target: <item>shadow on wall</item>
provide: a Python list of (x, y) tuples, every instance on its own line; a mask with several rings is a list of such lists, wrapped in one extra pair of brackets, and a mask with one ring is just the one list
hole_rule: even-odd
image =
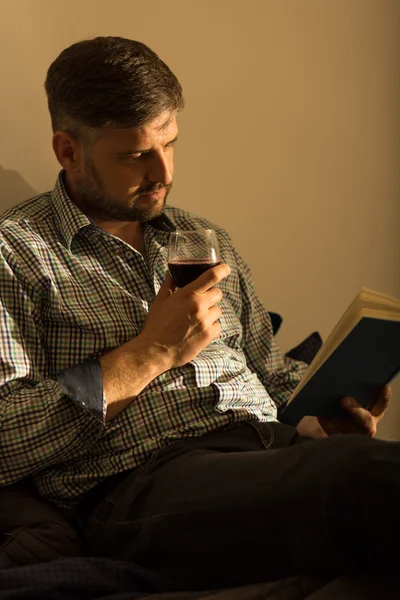
[(21, 174), (16, 171), (4, 169), (0, 164), (0, 214), (4, 212), (7, 209), (14, 206), (20, 202), (36, 195), (39, 193), (25, 181)]

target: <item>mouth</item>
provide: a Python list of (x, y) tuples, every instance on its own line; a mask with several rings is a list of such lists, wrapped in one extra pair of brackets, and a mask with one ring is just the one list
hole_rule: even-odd
[(152, 200), (157, 200), (162, 198), (165, 192), (165, 191), (164, 187), (163, 189), (155, 192), (142, 194), (142, 196), (146, 196)]

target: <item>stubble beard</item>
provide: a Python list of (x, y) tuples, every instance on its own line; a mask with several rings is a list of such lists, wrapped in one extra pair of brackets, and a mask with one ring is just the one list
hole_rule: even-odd
[[(109, 218), (113, 220), (146, 222), (157, 217), (163, 212), (166, 202), (168, 196), (172, 187), (172, 183), (166, 185), (156, 184), (145, 190), (140, 189), (133, 194), (127, 196), (127, 204), (124, 205), (109, 197), (104, 190), (99, 173), (89, 159), (86, 160), (86, 174), (75, 181), (77, 205), (89, 216), (104, 218)], [(165, 194), (163, 200), (151, 200), (148, 196), (144, 206), (140, 206), (137, 202), (140, 196), (149, 193), (158, 191), (165, 188)]]

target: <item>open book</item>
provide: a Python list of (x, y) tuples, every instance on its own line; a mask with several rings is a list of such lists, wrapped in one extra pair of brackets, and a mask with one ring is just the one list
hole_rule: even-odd
[(400, 301), (367, 288), (363, 288), (346, 311), (313, 360), (291, 397), (283, 413), (292, 419), (299, 419), (306, 415), (326, 417), (340, 417), (347, 414), (340, 406), (340, 399), (346, 396), (352, 396), (361, 404), (368, 408), (377, 398), (380, 389), (391, 381), (400, 371)]

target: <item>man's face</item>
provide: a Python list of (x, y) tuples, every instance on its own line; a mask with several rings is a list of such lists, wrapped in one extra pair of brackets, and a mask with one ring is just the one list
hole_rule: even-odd
[(110, 128), (105, 128), (91, 147), (85, 149), (82, 169), (74, 181), (76, 200), (77, 204), (85, 213), (94, 218), (122, 221), (146, 221), (154, 218), (162, 212), (169, 192), (172, 186), (172, 179), (174, 167), (174, 144), (177, 138), (178, 130), (176, 118), (166, 111), (149, 124), (134, 130), (125, 130)]

